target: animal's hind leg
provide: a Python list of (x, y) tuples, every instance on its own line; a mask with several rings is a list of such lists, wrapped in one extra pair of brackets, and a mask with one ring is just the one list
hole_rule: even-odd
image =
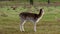
[(21, 20), (20, 27), (20, 31), (25, 31), (24, 28), (24, 22), (25, 24), (26, 20)]

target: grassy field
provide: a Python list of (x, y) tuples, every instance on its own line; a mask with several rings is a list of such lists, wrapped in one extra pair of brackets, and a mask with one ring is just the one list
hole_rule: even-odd
[[(44, 15), (43, 18), (39, 21), (39, 23), (37, 23), (37, 32), (35, 32), (33, 31), (33, 24), (29, 22), (28, 22), (25, 24), (25, 30), (26, 30), (26, 32), (20, 32), (20, 30), (19, 30), (19, 24), (20, 24), (19, 13), (21, 13), (21, 12), (30, 12), (31, 11), (32, 13), (39, 13), (39, 11), (36, 11), (36, 9), (34, 7), (31, 7), (31, 10), (28, 9), (28, 8), (24, 8), (23, 6), (20, 6), (16, 8), (16, 10), (12, 10), (12, 8), (10, 6), (4, 6), (4, 7), (0, 8), (0, 34), (60, 34), (60, 6), (56, 6), (55, 8), (54, 6), (47, 7), (47, 6), (42, 6), (40, 7), (40, 6), (36, 8), (41, 8), (41, 7), (44, 7), (44, 12), (46, 13)], [(31, 10), (32, 10), (32, 11)]]

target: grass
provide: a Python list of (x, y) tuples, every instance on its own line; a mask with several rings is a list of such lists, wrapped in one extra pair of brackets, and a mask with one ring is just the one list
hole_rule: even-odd
[[(20, 32), (19, 27), (20, 21), (19, 17), (19, 13), (24, 12), (30, 12), (26, 10), (30, 10), (28, 8), (24, 8), (21, 6), (19, 6), (16, 10), (12, 10), (12, 7), (11, 9), (9, 5), (8, 7), (6, 6), (1, 8), (0, 9), (0, 34), (60, 34), (60, 6), (55, 7), (53, 6), (48, 7), (44, 6), (44, 11), (45, 13), (43, 17), (39, 22), (38, 24), (37, 22), (37, 32), (34, 32), (33, 29), (33, 24), (32, 24), (29, 22), (25, 24), (25, 28), (26, 32)], [(37, 13), (39, 12), (34, 10), (37, 10), (33, 7), (34, 8), (30, 8), (33, 9), (33, 13)], [(37, 7), (40, 8), (42, 7)], [(10, 10), (7, 10), (8, 9)]]

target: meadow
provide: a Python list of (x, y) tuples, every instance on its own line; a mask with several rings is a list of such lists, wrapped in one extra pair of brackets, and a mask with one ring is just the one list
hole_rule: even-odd
[(31, 7), (30, 9), (26, 8), (22, 7), (24, 6), (19, 6), (15, 9), (17, 10), (13, 10), (10, 6), (3, 6), (5, 7), (0, 7), (0, 34), (60, 34), (60, 6), (48, 6), (50, 7), (47, 6), (39, 6), (36, 8), (40, 9), (42, 7), (44, 8), (44, 11), (45, 13), (43, 17), (37, 24), (37, 31), (35, 33), (33, 30), (33, 24), (31, 22), (27, 22), (25, 25), (25, 28), (26, 32), (20, 32), (19, 28), (20, 22), (19, 14), (22, 12), (28, 12), (37, 13), (38, 15), (39, 11), (36, 11), (38, 10), (34, 8), (36, 7)]

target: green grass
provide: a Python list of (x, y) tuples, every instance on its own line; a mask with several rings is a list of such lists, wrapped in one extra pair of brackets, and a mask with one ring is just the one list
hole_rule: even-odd
[[(4, 7), (0, 8), (0, 34), (60, 34), (60, 20), (59, 22), (60, 18), (60, 6), (55, 7), (53, 6), (48, 7), (44, 6), (44, 11), (45, 13), (43, 17), (39, 22), (38, 24), (37, 22), (37, 31), (35, 33), (33, 30), (33, 24), (29, 22), (25, 24), (25, 28), (26, 32), (20, 32), (19, 27), (20, 22), (19, 13), (24, 12), (30, 12), (26, 10), (30, 10), (27, 8), (25, 8), (25, 9), (21, 6), (16, 9), (17, 10), (11, 10), (13, 9), (9, 7), (11, 6), (6, 7), (8, 6)], [(33, 13), (39, 13), (39, 12), (34, 10), (36, 10), (33, 6), (31, 9), (33, 9)], [(42, 7), (37, 7), (40, 8)], [(10, 10), (7, 10), (8, 9)], [(2, 16), (1, 17), (1, 15), (2, 15)]]

